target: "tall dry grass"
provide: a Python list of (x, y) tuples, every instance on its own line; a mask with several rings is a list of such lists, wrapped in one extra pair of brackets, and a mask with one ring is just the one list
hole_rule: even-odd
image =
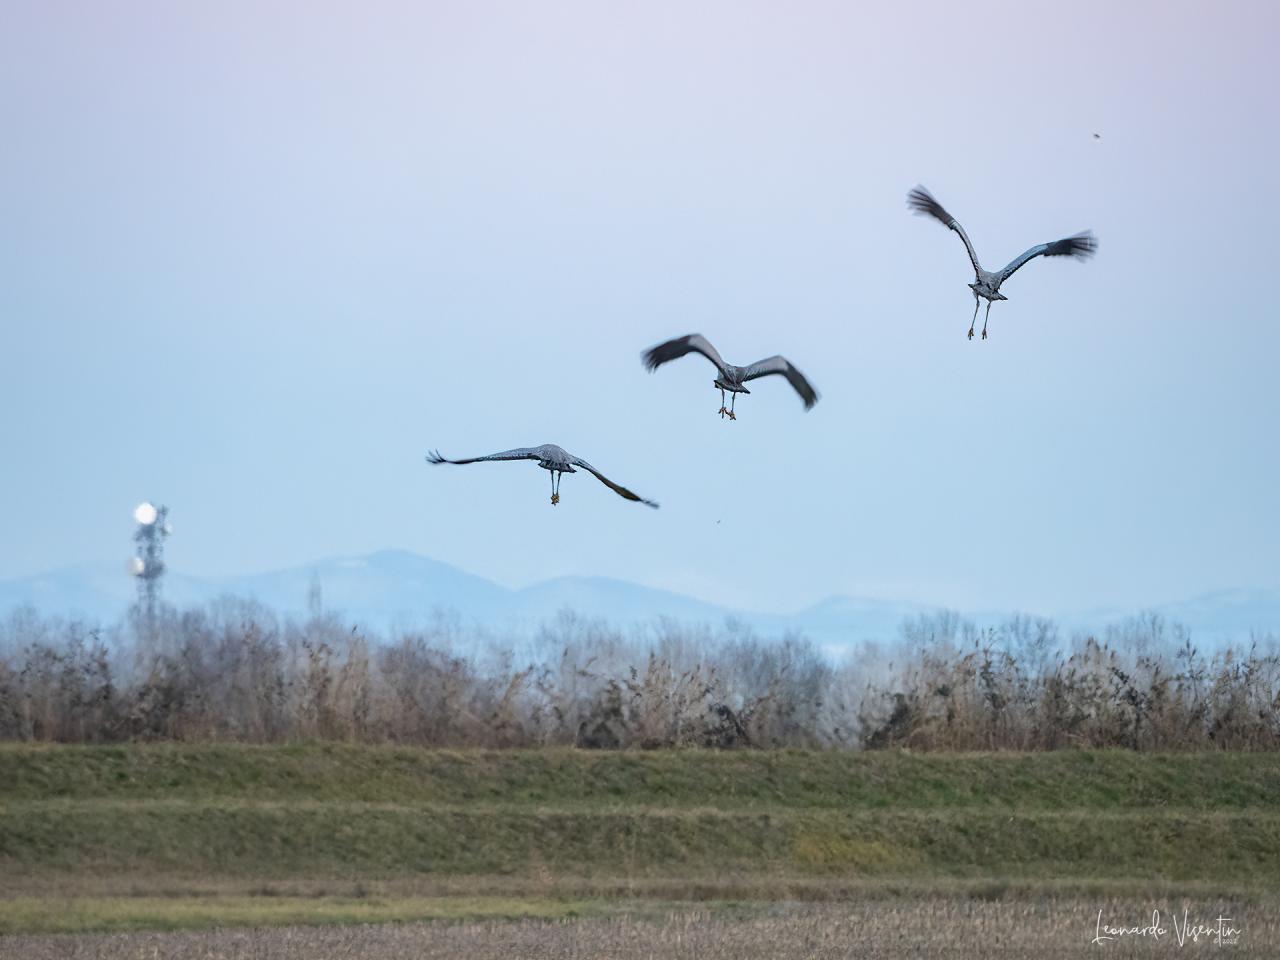
[(1120, 747), (1140, 750), (1273, 749), (1280, 745), (1280, 648), (1271, 636), (1240, 647), (1200, 651), (1185, 632), (1154, 617), (1136, 618), (1099, 636), (1062, 637), (1051, 621), (1018, 616), (987, 630), (946, 613), (906, 623), (895, 643), (864, 646), (837, 663), (801, 636), (766, 639), (731, 621), (718, 631), (663, 622), (631, 635), (566, 612), (543, 626), (534, 644), (515, 647), (469, 633), (448, 619), (383, 638), (319, 612), (299, 622), (253, 604), (228, 598), (206, 608), (163, 611), (157, 623), (128, 621), (105, 628), (19, 610), (0, 623), (0, 740), (108, 742), (136, 739), (225, 740), (268, 743), (315, 739), (454, 747), (572, 746), (601, 749), (688, 747), (902, 747), (924, 750), (1046, 750), (1079, 747)]
[(1199, 649), (1182, 628), (1149, 614), (1110, 628), (1100, 637), (1085, 634), (1064, 642), (1050, 620), (1016, 617), (996, 629), (980, 631), (950, 614), (907, 623), (904, 630), (906, 656), (887, 687), (871, 691), (860, 709), (860, 738), (866, 747), (898, 746), (926, 750), (1044, 750), (1085, 747), (1165, 751), (1211, 749), (1259, 750), (1280, 747), (1280, 647), (1273, 636), (1255, 639), (1247, 647), (1223, 646), (1210, 652)]

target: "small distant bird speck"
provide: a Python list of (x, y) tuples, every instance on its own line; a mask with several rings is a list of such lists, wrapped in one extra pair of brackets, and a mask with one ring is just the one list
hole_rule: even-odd
[(1092, 137), (1096, 140), (1100, 140), (1101, 138), (1100, 134), (1095, 132)]

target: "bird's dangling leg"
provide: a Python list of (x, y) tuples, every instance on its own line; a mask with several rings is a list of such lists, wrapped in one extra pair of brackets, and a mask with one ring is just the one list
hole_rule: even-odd
[(975, 310), (968, 333), (968, 339), (972, 340), (974, 336), (974, 327), (976, 323), (976, 316), (981, 302), (975, 293)]
[(987, 331), (987, 324), (989, 320), (989, 314), (991, 307), (991, 303), (989, 300), (986, 313), (984, 316), (984, 326), (981, 335), (981, 339), (986, 340), (988, 336)]
[(728, 413), (729, 419), (736, 421), (736, 416), (734, 412), (734, 407), (736, 404), (736, 392), (733, 392)]
[(551, 499), (551, 503), (553, 506), (558, 504), (559, 500), (558, 485), (558, 475), (556, 471), (551, 471), (552, 492)]
[(728, 411), (725, 405), (725, 392), (723, 388), (720, 389), (722, 400), (722, 405), (718, 412), (722, 420), (728, 412)]

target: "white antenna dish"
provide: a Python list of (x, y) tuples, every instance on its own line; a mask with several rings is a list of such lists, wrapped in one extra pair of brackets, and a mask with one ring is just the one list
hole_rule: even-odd
[(148, 526), (156, 522), (158, 515), (156, 507), (149, 502), (143, 502), (136, 507), (133, 514), (135, 520), (140, 524), (144, 526)]

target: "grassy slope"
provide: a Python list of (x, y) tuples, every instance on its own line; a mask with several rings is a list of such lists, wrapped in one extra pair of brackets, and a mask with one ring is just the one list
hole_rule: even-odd
[(85, 747), (0, 744), (0, 803), (55, 798), (306, 800), (412, 804), (602, 806), (616, 805), (751, 808), (931, 808), (984, 807), (1056, 809), (1164, 807), (1239, 809), (1280, 803), (1280, 755), (1232, 753), (1161, 755), (1090, 751), (1024, 754), (933, 754), (782, 751), (665, 751), (622, 753), (571, 751), (444, 751), (323, 744), (297, 746), (201, 745), (169, 744)]
[[(1221, 887), (1245, 893), (1269, 889), (1280, 868), (1280, 755), (1210, 754), (1157, 756), (1120, 753), (937, 755), (776, 752), (707, 753), (455, 752), (342, 746), (138, 745), (123, 747), (37, 747), (0, 745), (0, 875), (18, 879), (0, 886), (0, 929), (40, 929), (52, 919), (17, 894), (97, 877), (140, 894), (159, 893), (180, 878), (220, 879), (228, 897), (273, 884), (337, 879), (382, 890), (411, 881), (445, 885), (465, 879), (515, 902), (527, 895), (791, 896), (900, 883), (944, 891), (968, 884), (1109, 884), (1122, 890)], [(398, 917), (454, 908), (427, 908), (414, 888), (403, 898), (360, 907)], [(263, 916), (324, 913), (323, 905), (276, 902)], [(82, 901), (82, 915), (123, 916)], [(339, 897), (328, 904), (335, 916), (351, 912)]]

